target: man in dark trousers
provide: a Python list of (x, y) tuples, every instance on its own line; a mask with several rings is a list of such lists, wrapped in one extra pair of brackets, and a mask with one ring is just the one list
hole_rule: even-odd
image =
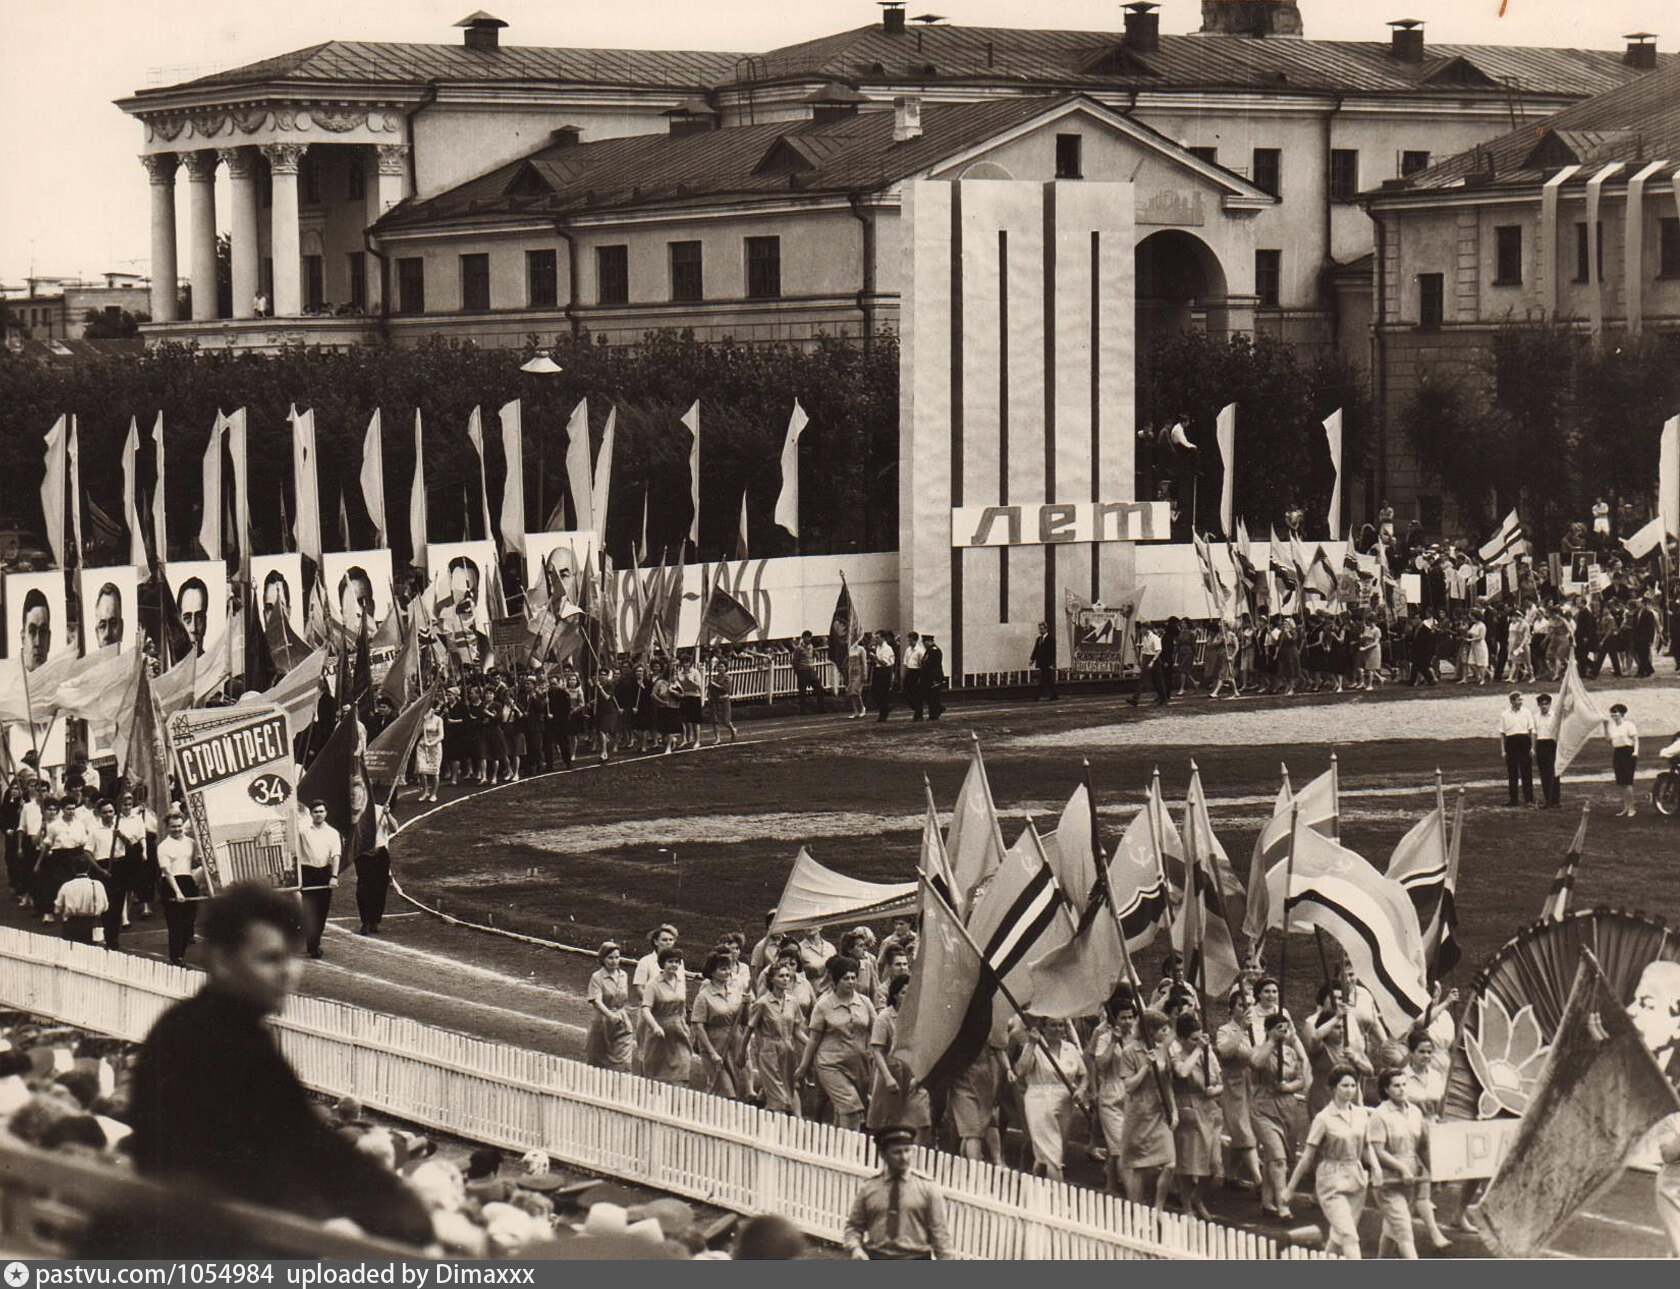
[[(432, 1240), (431, 1225), (423, 1202), (397, 1177), (328, 1126), (314, 1110), (279, 1048), (266, 1019), (280, 1010), (298, 975), (295, 956), (302, 939), (297, 903), (268, 888), (241, 882), (207, 904), (201, 922), (209, 982), (194, 996), (173, 1005), (155, 1022), (138, 1056), (130, 1097), (131, 1151), (138, 1173), (180, 1190), (183, 1214), (193, 1214), (192, 1194), (244, 1201), (289, 1211), (319, 1221), (345, 1216), (369, 1233), (421, 1247)], [(130, 1234), (142, 1241), (161, 1242), (165, 1235), (137, 1227)]]
[(1434, 671), (1436, 640), (1432, 617), (1425, 616), (1417, 625), (1409, 641), (1409, 658), (1410, 666), (1409, 685), (1416, 686), (1427, 683), (1433, 686), (1436, 682)]
[(310, 802), (310, 823), (299, 829), (301, 901), (306, 914), (307, 948), (310, 958), (323, 958), (321, 941), (330, 912), (333, 888), (337, 886), (343, 859), (343, 838), (327, 821), (327, 805), (322, 799)]
[(929, 720), (938, 721), (945, 710), (943, 697), (948, 685), (941, 649), (932, 634), (923, 632), (921, 638), (923, 649), (920, 684), (925, 701)]
[(566, 685), (545, 677), (539, 681), (545, 707), (545, 757), (551, 770), (557, 762), (562, 762), (567, 770), (573, 767), (571, 730), (573, 722), (572, 699)]
[(1030, 657), (1030, 665), (1038, 672), (1038, 684), (1035, 701), (1041, 701), (1047, 697), (1051, 700), (1059, 699), (1056, 683), (1057, 658), (1055, 641), (1046, 622), (1040, 622), (1037, 629), (1038, 633)]
[(878, 712), (878, 723), (887, 721), (891, 708), (891, 691), (898, 660), (891, 633), (883, 630), (877, 633), (872, 655), (874, 663), (872, 678), (873, 699)]
[[(1523, 706), (1523, 695), (1518, 691), (1511, 691), (1508, 706), (1501, 714), (1499, 733), (1507, 769), (1508, 789), (1507, 807), (1516, 807), (1523, 803), (1533, 806), (1533, 740), (1535, 731), (1534, 714)], [(1518, 798), (1519, 780), (1522, 788), (1522, 803)]]
[(844, 1231), (844, 1245), (853, 1260), (942, 1260), (953, 1257), (942, 1195), (930, 1179), (910, 1166), (917, 1136), (913, 1128), (887, 1127), (876, 1133), (877, 1145), (884, 1165), (880, 1172), (862, 1182), (853, 1202)]
[(357, 877), (356, 900), (360, 920), (359, 935), (376, 935), (385, 911), (390, 883), (390, 864), (389, 841), (396, 824), (389, 811), (380, 807), (376, 828), (374, 849), (355, 857), (355, 868)]
[(1541, 809), (1560, 807), (1560, 781), (1556, 771), (1557, 733), (1557, 717), (1551, 712), (1552, 696), (1541, 692), (1536, 698), (1537, 710), (1534, 723), (1535, 728), (1534, 749), (1535, 760), (1541, 783)]

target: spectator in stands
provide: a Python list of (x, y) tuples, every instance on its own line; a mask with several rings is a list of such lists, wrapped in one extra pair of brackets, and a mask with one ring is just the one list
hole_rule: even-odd
[(131, 1091), (132, 1152), (141, 1174), (207, 1194), (277, 1207), (319, 1220), (346, 1216), (368, 1233), (419, 1246), (432, 1240), (431, 1225), (418, 1198), (394, 1176), (321, 1121), (276, 1044), (265, 1018), (278, 1012), (295, 981), (294, 956), (302, 940), (296, 903), (257, 884), (238, 884), (206, 906), (203, 924), (209, 982), (194, 996), (171, 1007), (157, 1020), (140, 1051)]
[(892, 1127), (878, 1132), (876, 1140), (884, 1165), (879, 1174), (863, 1182), (854, 1201), (845, 1227), (844, 1244), (852, 1258), (862, 1260), (920, 1260), (945, 1259), (952, 1256), (942, 1197), (929, 1180), (910, 1167), (915, 1133), (908, 1128)]

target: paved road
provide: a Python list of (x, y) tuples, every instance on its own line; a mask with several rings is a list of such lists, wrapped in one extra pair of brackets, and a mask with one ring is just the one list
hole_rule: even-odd
[[(422, 910), (395, 893), (380, 936), (355, 935), (354, 877), (348, 874), (337, 893), (322, 960), (303, 963), (301, 992), (416, 1019), (490, 1040), (574, 1057), (581, 1054), (588, 1010), (582, 997), (594, 958), (503, 934), (451, 923)], [(1665, 1244), (1653, 1217), (1650, 1176), (1630, 1172), (1554, 1241), (1555, 1256), (1662, 1256)], [(760, 743), (846, 736), (850, 723), (844, 715), (743, 722), (741, 743)], [(1209, 1202), (1222, 1220), (1276, 1237), (1283, 1234), (1278, 1223), (1260, 1223), (1252, 1196), (1216, 1190)], [(164, 935), (161, 917), (137, 922), (124, 937), (123, 949), (162, 958)], [(969, 704), (953, 709), (948, 720), (981, 727), (1022, 710), (1020, 702)], [(1096, 710), (1114, 705), (1114, 695), (1088, 695), (1063, 700), (1070, 724), (1089, 721)], [(1462, 1234), (1448, 1256), (1485, 1256), (1476, 1237)], [(445, 787), (439, 810), (484, 791)], [(398, 815), (412, 824), (425, 817), (411, 799), (397, 804)], [(1076, 1160), (1070, 1167), (1070, 1179), (1096, 1178), (1095, 1166)], [(614, 763), (589, 762), (571, 773), (613, 773)], [(28, 915), (8, 905), (0, 921), (28, 926)], [(674, 755), (729, 755), (726, 745)], [(1347, 701), (1328, 696), (1304, 702), (1328, 707)], [(1367, 1247), (1375, 1247), (1375, 1223), (1367, 1216)], [(1193, 699), (1185, 710), (1210, 710), (1207, 702)], [(400, 880), (402, 839), (395, 845)], [(1464, 698), (1486, 703), (1484, 694)], [(1384, 696), (1402, 702), (1403, 693)]]

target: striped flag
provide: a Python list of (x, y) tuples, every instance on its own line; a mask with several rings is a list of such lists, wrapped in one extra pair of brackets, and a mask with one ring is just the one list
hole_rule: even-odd
[(1269, 907), (1267, 877), (1271, 870), (1286, 861), (1289, 849), (1292, 809), (1298, 809), (1300, 825), (1334, 838), (1340, 834), (1335, 772), (1329, 769), (1313, 780), (1298, 795), (1293, 791), (1285, 765), (1283, 778), (1272, 816), (1263, 827), (1255, 842), (1247, 887), (1246, 914), (1241, 928), (1252, 956), (1257, 956), (1267, 927), (1272, 921)]
[(950, 869), (929, 780), (924, 773), (924, 785), (927, 801), (927, 807), (921, 851), (920, 872), (925, 875), (937, 895), (948, 904), (952, 903), (955, 881)]
[(1463, 794), (1460, 790), (1451, 842), (1448, 838), (1445, 806), (1438, 789), (1438, 804), (1401, 839), (1391, 857), (1385, 875), (1404, 887), (1417, 913), (1425, 954), (1433, 975), (1439, 977), (1452, 970), (1462, 955), (1456, 939), (1456, 912), (1454, 896), (1463, 819)]
[(1309, 829), (1296, 829), (1292, 864), (1274, 868), (1266, 878), (1273, 925), (1284, 925), (1286, 904), (1288, 931), (1324, 930), (1343, 950), (1373, 994), (1383, 1024), (1390, 1033), (1405, 1033), (1429, 1003), (1423, 947), (1416, 911), (1401, 884), (1381, 874), (1356, 853)]
[(983, 948), (990, 972), (1024, 1006), (1030, 999), (1032, 980), (1028, 962), (1068, 942), (1073, 933), (1074, 923), (1034, 825), (1029, 821), (973, 910), (967, 926), (976, 943)]
[(325, 649), (315, 649), (264, 692), (249, 692), (241, 697), (239, 705), (254, 704), (277, 706), (286, 712), (290, 735), (295, 738), (311, 725), (315, 716), (327, 654)]
[(1509, 563), (1528, 550), (1518, 512), (1514, 508), (1505, 518), (1493, 536), (1479, 548), (1478, 555), (1483, 564), (1491, 567)]
[(1590, 803), (1583, 802), (1581, 817), (1577, 831), (1550, 888), (1541, 916), (1542, 921), (1561, 922), (1566, 918), (1572, 905), (1577, 870), (1582, 857), (1590, 807)]
[[(1186, 883), (1173, 928), (1173, 944), (1185, 963), (1186, 978), (1199, 984), (1209, 996), (1224, 996), (1235, 983), (1240, 973), (1231, 927), (1243, 923), (1245, 908), (1230, 909), (1231, 899), (1223, 880), (1231, 865), (1212, 830), (1198, 769), (1194, 762), (1185, 807), (1183, 835), (1186, 843)], [(1236, 899), (1242, 899), (1239, 885)]]

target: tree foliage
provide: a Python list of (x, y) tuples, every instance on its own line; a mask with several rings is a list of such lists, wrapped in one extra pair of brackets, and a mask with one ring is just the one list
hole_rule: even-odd
[(332, 534), (340, 494), (346, 498), (354, 545), (371, 544), (372, 532), (357, 482), (364, 431), (375, 408), (383, 409), (386, 511), (397, 534), (406, 534), (415, 411), (423, 416), (431, 538), (451, 541), (478, 527), (478, 462), (464, 432), (472, 407), (483, 408), (492, 515), (497, 512), (505, 472), (496, 410), (515, 397), (523, 401), (527, 524), (539, 528), (565, 489), (566, 424), (578, 399), (588, 396), (592, 457), (598, 451), (610, 408), (618, 409), (608, 544), (621, 563), (640, 536), (645, 498), (650, 548), (677, 550), (688, 528), (688, 433), (678, 421), (693, 399), (702, 402), (700, 558), (713, 559), (734, 553), (743, 491), (748, 495), (751, 550), (756, 555), (795, 554), (795, 542), (771, 522), (780, 483), (779, 453), (795, 397), (811, 418), (801, 442), (801, 554), (892, 548), (897, 536), (898, 345), (887, 335), (869, 346), (826, 338), (810, 348), (701, 343), (686, 333), (651, 333), (640, 345), (609, 347), (580, 338), (548, 350), (564, 371), (555, 377), (518, 370), (538, 349), (488, 349), (436, 340), (412, 348), (366, 345), (337, 351), (299, 346), (266, 356), (164, 345), (139, 355), (92, 359), (71, 365), (40, 365), (13, 354), (0, 355), (0, 513), (29, 527), (40, 524), (41, 437), (61, 413), (79, 416), (83, 486), (102, 508), (120, 516), (122, 444), (132, 416), (141, 425), (141, 484), (153, 486), (149, 430), (160, 409), (166, 429), (166, 480), (174, 558), (190, 557), (200, 503), (202, 457), (217, 410), (248, 409), (253, 537), (260, 550), (282, 550), (280, 513), (293, 514), (289, 407), (313, 408), (320, 447), (320, 494), (324, 526)]

